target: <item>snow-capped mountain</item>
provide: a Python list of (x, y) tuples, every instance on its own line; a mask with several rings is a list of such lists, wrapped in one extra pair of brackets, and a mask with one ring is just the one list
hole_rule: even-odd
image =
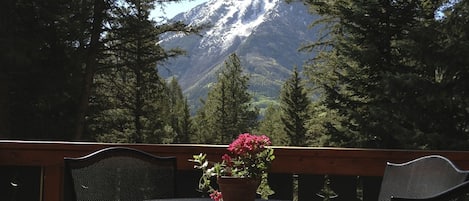
[(165, 76), (176, 76), (184, 92), (191, 104), (197, 104), (199, 99), (206, 96), (211, 82), (216, 81), (216, 73), (222, 65), (227, 56), (234, 52), (240, 57), (245, 73), (250, 74), (250, 88), (257, 99), (277, 99), (282, 83), (290, 76), (291, 70), (295, 66), (301, 67), (307, 59), (311, 59), (313, 55), (307, 53), (297, 52), (301, 45), (313, 40), (316, 35), (315, 30), (311, 30), (307, 27), (314, 20), (314, 16), (307, 12), (307, 7), (300, 3), (286, 3), (282, 0), (211, 0), (194, 8), (188, 12), (179, 14), (171, 20), (176, 21), (183, 21), (191, 25), (210, 24), (209, 28), (203, 31), (200, 36), (169, 35), (164, 37), (162, 43), (163, 47), (179, 47), (187, 51), (187, 56), (182, 56), (170, 61), (166, 64), (165, 69), (159, 71)]
[(207, 10), (201, 10), (201, 13), (205, 13), (205, 18), (203, 15), (201, 22), (212, 22), (208, 16), (216, 16), (216, 18), (211, 29), (206, 32), (200, 43), (200, 48), (208, 47), (208, 54), (214, 54), (222, 52), (236, 44), (237, 41), (241, 42), (246, 38), (251, 35), (252, 32), (269, 17), (267, 13), (274, 8), (276, 2), (272, 1), (269, 2), (257, 0), (258, 1), (212, 1), (204, 8)]

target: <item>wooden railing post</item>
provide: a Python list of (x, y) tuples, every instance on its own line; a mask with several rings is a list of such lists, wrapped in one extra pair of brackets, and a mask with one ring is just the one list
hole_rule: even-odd
[(63, 201), (63, 167), (58, 165), (52, 165), (48, 166), (44, 166), (42, 172), (43, 170), (43, 182), (42, 191), (43, 201)]

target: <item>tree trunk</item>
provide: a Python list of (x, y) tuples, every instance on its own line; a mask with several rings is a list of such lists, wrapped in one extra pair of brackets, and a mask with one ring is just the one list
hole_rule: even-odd
[(142, 132), (143, 128), (141, 122), (141, 120), (143, 112), (143, 98), (141, 89), (143, 88), (142, 73), (138, 68), (136, 71), (136, 84), (135, 105), (135, 111), (134, 116), (135, 132), (132, 140), (133, 140), (134, 143), (142, 143)]
[(97, 61), (97, 57), (99, 50), (100, 37), (102, 33), (102, 23), (104, 19), (105, 4), (105, 0), (97, 0), (94, 4), (92, 29), (90, 38), (90, 42), (86, 61), (85, 66), (86, 67), (85, 71), (82, 91), (80, 101), (78, 107), (76, 120), (76, 124), (75, 133), (73, 139), (76, 140), (82, 140), (85, 124), (85, 117), (88, 111), (89, 105), (89, 98), (91, 94), (91, 90), (92, 88), (94, 75), (96, 71), (98, 62)]

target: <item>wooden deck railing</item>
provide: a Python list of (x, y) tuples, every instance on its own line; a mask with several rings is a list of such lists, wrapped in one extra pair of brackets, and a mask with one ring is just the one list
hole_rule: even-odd
[[(461, 169), (469, 169), (469, 152), (461, 151), (431, 151), (397, 150), (357, 149), (352, 148), (274, 147), (276, 158), (273, 163), (269, 181), (276, 193), (272, 198), (291, 199), (296, 196), (300, 201), (307, 200), (321, 200), (316, 194), (323, 188), (325, 174), (330, 180), (330, 186), (335, 193), (339, 195), (336, 200), (350, 201), (355, 200), (376, 200), (379, 191), (380, 179), (383, 173), (386, 162), (404, 162), (421, 156), (435, 154), (442, 155), (450, 159)], [(194, 154), (203, 152), (208, 154), (209, 159), (218, 161), (221, 155), (225, 152), (226, 146), (192, 144), (176, 145), (142, 144), (118, 144), (32, 141), (0, 141), (0, 189), (8, 191), (6, 200), (18, 200), (22, 197), (29, 196), (36, 200), (49, 201), (59, 201), (64, 200), (63, 177), (63, 158), (82, 156), (102, 148), (112, 146), (123, 146), (136, 148), (160, 156), (176, 156), (178, 160), (178, 186), (177, 195), (181, 197), (198, 196), (202, 195), (195, 191), (200, 172), (193, 169), (193, 164), (187, 160)]]

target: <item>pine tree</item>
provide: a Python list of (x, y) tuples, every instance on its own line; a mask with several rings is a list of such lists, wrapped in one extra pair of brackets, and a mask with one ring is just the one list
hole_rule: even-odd
[(307, 123), (307, 135), (310, 138), (308, 144), (310, 146), (316, 146), (339, 147), (343, 146), (341, 139), (336, 139), (337, 136), (329, 134), (328, 128), (334, 126), (334, 129), (341, 130), (345, 129), (341, 127), (339, 122), (343, 120), (343, 117), (339, 116), (336, 111), (326, 107), (321, 100), (314, 100), (311, 105), (310, 118)]
[(258, 109), (253, 109), (250, 103), (252, 98), (248, 91), (248, 82), (249, 78), (245, 75), (242, 75), (242, 67), (239, 59), (236, 54), (231, 54), (224, 64), (224, 67), (218, 75), (217, 81), (209, 92), (207, 99), (198, 113), (197, 121), (198, 131), (197, 136), (203, 138), (202, 142), (211, 143), (228, 143), (237, 137), (240, 133), (249, 132), (254, 128), (257, 122), (256, 120), (258, 113)]
[(190, 143), (190, 137), (193, 133), (192, 128), (192, 120), (190, 114), (190, 110), (187, 99), (183, 95), (182, 91), (178, 83), (177, 79), (173, 78), (169, 83), (168, 89), (169, 103), (170, 103), (169, 108), (169, 114), (170, 124), (173, 129), (174, 143)]
[[(469, 134), (469, 124), (467, 120), (469, 117), (469, 89), (465, 86), (469, 86), (469, 58), (463, 55), (469, 54), (469, 47), (466, 45), (469, 41), (468, 33), (469, 21), (469, 1), (449, 1), (453, 3), (439, 8), (444, 15), (440, 18), (427, 22), (416, 27), (420, 32), (414, 36), (418, 46), (418, 51), (415, 56), (422, 59), (423, 68), (418, 69), (423, 73), (425, 79), (426, 89), (417, 100), (415, 104), (419, 106), (420, 114), (413, 117), (418, 127), (422, 134), (416, 140), (426, 143), (424, 148), (439, 149), (460, 149), (467, 150)], [(431, 15), (431, 8), (427, 14)]]
[(281, 117), (282, 122), (284, 125), (284, 130), (289, 138), (289, 145), (296, 146), (306, 146), (308, 141), (307, 136), (307, 132), (306, 123), (309, 119), (309, 106), (311, 102), (310, 98), (309, 98), (301, 78), (298, 72), (296, 66), (290, 78), (286, 80), (282, 88), (280, 98), (280, 103), (282, 112)]
[[(194, 127), (195, 131), (194, 135), (190, 139), (190, 141), (194, 143), (198, 143), (215, 144), (216, 142), (215, 136), (210, 135), (214, 132), (208, 131), (212, 129), (211, 128), (207, 126), (208, 118), (209, 118), (206, 113), (206, 110), (203, 106), (196, 111), (196, 114), (193, 119), (194, 119)], [(204, 106), (206, 102), (204, 101), (206, 100), (199, 100), (201, 101), (201, 105)]]
[(176, 139), (176, 142), (183, 143), (192, 143), (191, 139), (194, 134), (193, 122), (190, 110), (190, 107), (188, 103), (188, 99), (184, 98), (183, 102), (181, 103), (179, 107), (181, 116), (179, 118), (179, 124), (178, 122), (179, 128), (179, 134)]
[(282, 111), (278, 105), (271, 104), (266, 108), (265, 112), (264, 117), (259, 123), (259, 125), (257, 129), (256, 128), (256, 133), (263, 134), (267, 135), (271, 140), (272, 141), (272, 145), (281, 146), (286, 146), (290, 143), (289, 138), (284, 130), (285, 130), (284, 125), (281, 119), (281, 117)]
[(6, 109), (0, 116), (4, 119), (3, 124), (6, 129), (0, 134), (7, 138), (22, 139), (49, 139), (68, 140), (73, 139), (74, 128), (77, 121), (76, 115), (79, 97), (81, 93), (80, 89), (83, 81), (82, 70), (89, 44), (93, 6), (94, 1), (79, 1), (75, 0), (67, 1), (53, 0), (47, 1), (32, 0), (23, 2), (13, 1), (5, 1), (0, 10), (0, 47), (0, 61), (2, 65), (0, 72), (0, 77), (3, 89), (0, 101)]
[[(71, 0), (67, 1), (59, 0), (30, 0), (26, 1), (6, 1), (0, 9), (0, 34), (1, 40), (0, 59), (2, 66), (0, 73), (1, 92), (0, 102), (2, 103), (0, 119), (4, 120), (0, 125), (1, 137), (30, 139), (92, 140), (92, 136), (84, 129), (87, 125), (85, 120), (92, 118), (90, 109), (96, 110), (96, 103), (91, 101), (107, 99), (109, 97), (97, 97), (95, 84), (104, 80), (103, 76), (108, 72), (113, 76), (117, 73), (116, 69), (108, 69), (122, 67), (122, 55), (113, 55), (125, 46), (118, 46), (132, 41), (126, 41), (127, 35), (121, 34), (122, 38), (117, 38), (119, 28), (122, 34), (127, 30), (122, 29), (123, 18), (130, 19), (131, 15), (136, 16), (127, 12), (131, 9), (135, 9), (137, 5), (153, 4), (160, 5), (170, 2), (180, 2), (180, 0), (154, 1), (145, 1)], [(157, 24), (152, 23), (151, 27), (156, 30), (153, 36), (167, 32), (174, 31), (181, 33), (193, 33), (199, 31), (201, 27), (188, 26), (181, 22)], [(164, 57), (157, 59), (162, 62), (165, 58), (179, 55), (183, 51), (175, 49), (162, 51)], [(142, 24), (135, 23), (141, 27), (134, 26), (139, 30), (145, 26), (150, 27), (145, 21), (141, 20)], [(123, 9), (123, 4), (134, 5)], [(116, 13), (119, 9), (124, 12)]]
[[(156, 83), (159, 78), (149, 78), (154, 76), (147, 77), (148, 73), (154, 73), (151, 68), (146, 68), (146, 72), (144, 72), (142, 66), (156, 65), (157, 62), (161, 62), (170, 57), (181, 55), (185, 52), (177, 48), (175, 49), (165, 50), (155, 43), (159, 41), (159, 35), (168, 32), (178, 32), (187, 34), (192, 33), (197, 33), (203, 26), (190, 26), (180, 22), (167, 22), (163, 24), (158, 24), (154, 21), (149, 19), (149, 13), (157, 4), (163, 9), (164, 4), (170, 2), (181, 2), (179, 0), (155, 1), (157, 0), (115, 1), (98, 0), (100, 1), (94, 1), (93, 20), (82, 20), (85, 21), (91, 21), (93, 26), (87, 58), (81, 97), (77, 115), (77, 123), (75, 133), (75, 139), (79, 140), (87, 133), (83, 134), (84, 120), (89, 111), (89, 101), (90, 97), (98, 95), (91, 93), (94, 78), (98, 72), (102, 74), (109, 68), (109, 63), (104, 64), (104, 70), (101, 70), (103, 67), (99, 65), (99, 60), (106, 56), (108, 61), (110, 56), (115, 64), (110, 66), (132, 68), (136, 77), (136, 82), (137, 86), (134, 94), (136, 98), (135, 102), (136, 106), (133, 114), (136, 118), (134, 121), (136, 132), (134, 138), (135, 141), (140, 142), (143, 128), (145, 123), (138, 120), (144, 113), (142, 108), (146, 105), (143, 95), (145, 88), (142, 86), (147, 84), (145, 79), (152, 79)], [(139, 66), (125, 64), (128, 55), (121, 53), (130, 49), (127, 53), (138, 55), (135, 61), (142, 62)], [(155, 124), (157, 130), (153, 135), (164, 132), (161, 124)], [(153, 139), (159, 142), (159, 137)], [(133, 46), (127, 45), (134, 42)], [(101, 38), (104, 34), (106, 38)], [(144, 116), (142, 121), (146, 121)], [(156, 118), (158, 122), (161, 118)], [(117, 51), (120, 55), (116, 56)]]
[(156, 67), (169, 58), (184, 53), (178, 49), (172, 50), (166, 50), (158, 44), (160, 35), (168, 31), (197, 32), (198, 30), (179, 23), (157, 26), (155, 22), (148, 17), (153, 8), (154, 0), (140, 0), (134, 1), (128, 0), (116, 5), (112, 13), (113, 20), (109, 22), (110, 30), (106, 36), (106, 56), (103, 61), (104, 66), (96, 80), (97, 87), (96, 92), (96, 105), (92, 128), (100, 141), (115, 141), (115, 140), (138, 143), (142, 142), (151, 143), (172, 143), (179, 128), (174, 128), (171, 121), (172, 100), (165, 82), (159, 75)]
[[(312, 81), (323, 89), (324, 104), (343, 118), (338, 124), (330, 122), (327, 127), (332, 139), (344, 146), (376, 147), (385, 148), (431, 148), (435, 149), (463, 147), (460, 143), (467, 141), (467, 133), (461, 125), (468, 125), (459, 121), (454, 121), (454, 115), (467, 117), (467, 113), (448, 109), (453, 108), (452, 97), (461, 97), (461, 104), (467, 96), (465, 92), (461, 93), (448, 90), (448, 81), (455, 86), (464, 86), (463, 82), (453, 79), (454, 75), (450, 69), (457, 68), (462, 72), (467, 63), (461, 63), (457, 67), (442, 59), (434, 58), (446, 58), (459, 59), (461, 55), (454, 54), (441, 46), (451, 37), (441, 23), (434, 15), (447, 1), (328, 1), (312, 7), (326, 18), (319, 22), (327, 22), (328, 36), (324, 40), (310, 46), (326, 48), (308, 69)], [(449, 38), (442, 40), (441, 36)]]
[[(83, 59), (82, 63), (84, 68), (83, 75), (83, 79), (81, 88), (81, 92), (79, 96), (79, 101), (77, 105), (76, 119), (75, 130), (73, 140), (80, 140), (84, 138), (85, 123), (85, 119), (89, 109), (89, 99), (92, 93), (93, 79), (99, 64), (98, 60), (101, 55), (101, 51), (103, 44), (101, 40), (101, 36), (104, 32), (103, 25), (108, 16), (106, 14), (110, 7), (109, 2), (102, 0), (95, 0), (92, 4), (87, 1), (82, 1), (83, 3), (79, 7), (83, 7), (87, 2), (93, 11), (89, 19), (81, 19), (86, 22), (91, 21), (89, 28), (89, 36), (80, 38), (80, 44), (87, 47), (82, 47), (79, 49), (83, 50)], [(83, 10), (87, 10), (86, 6)], [(79, 24), (77, 27), (81, 27)], [(90, 42), (84, 42), (88, 40)]]

